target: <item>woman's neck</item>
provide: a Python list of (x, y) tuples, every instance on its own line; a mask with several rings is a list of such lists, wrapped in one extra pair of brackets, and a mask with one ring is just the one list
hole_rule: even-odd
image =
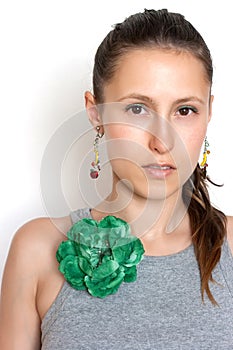
[(133, 192), (129, 185), (123, 181), (119, 181), (115, 176), (113, 183), (112, 191), (105, 200), (100, 203), (97, 207), (92, 210), (92, 215), (94, 219), (99, 220), (107, 215), (113, 215), (126, 221), (130, 224), (132, 233), (141, 239), (148, 255), (164, 255), (181, 250), (191, 243), (191, 232), (188, 213), (182, 198), (182, 189), (174, 193), (167, 198), (145, 198)]

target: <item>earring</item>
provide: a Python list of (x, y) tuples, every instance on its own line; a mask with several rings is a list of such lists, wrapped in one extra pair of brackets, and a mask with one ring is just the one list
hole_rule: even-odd
[(200, 165), (202, 171), (205, 178), (206, 178), (207, 170), (206, 168), (208, 167), (207, 161), (207, 157), (210, 153), (209, 149), (208, 151), (209, 143), (207, 140), (207, 137), (205, 137), (204, 144), (203, 159)]
[(90, 170), (90, 176), (93, 180), (94, 179), (98, 178), (99, 174), (100, 169), (101, 170), (99, 158), (99, 153), (98, 149), (99, 139), (103, 137), (103, 134), (100, 133), (100, 126), (98, 126), (96, 127), (97, 133), (93, 144), (94, 148), (95, 158), (93, 162), (91, 164), (92, 168)]

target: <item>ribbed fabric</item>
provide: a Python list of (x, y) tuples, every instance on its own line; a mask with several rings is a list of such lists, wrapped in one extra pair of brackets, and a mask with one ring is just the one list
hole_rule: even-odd
[[(85, 291), (76, 291), (65, 282), (55, 301), (48, 311), (42, 323), (42, 350), (69, 350), (73, 349), (84, 350), (153, 350), (171, 350), (175, 349), (190, 350), (209, 350), (228, 350), (233, 349), (233, 258), (226, 240), (222, 248), (221, 260), (215, 269), (213, 276), (219, 284), (211, 284), (211, 290), (219, 306), (213, 306), (206, 296), (204, 305), (201, 299), (199, 270), (192, 245), (179, 253), (163, 257), (146, 256), (138, 266), (138, 277), (135, 283), (123, 283), (117, 293), (102, 299), (93, 297)], [(84, 217), (91, 217), (88, 207), (71, 213), (73, 223)]]

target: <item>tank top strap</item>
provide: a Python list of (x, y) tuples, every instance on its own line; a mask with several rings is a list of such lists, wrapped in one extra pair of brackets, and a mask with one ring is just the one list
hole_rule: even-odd
[(78, 221), (84, 218), (91, 218), (91, 212), (90, 214), (91, 208), (86, 207), (84, 208), (78, 209), (74, 211), (71, 212), (70, 215), (73, 225), (74, 224)]
[(227, 239), (225, 239), (224, 244), (223, 242), (221, 256), (219, 265), (223, 275), (225, 279), (226, 284), (231, 294), (231, 295), (233, 299), (233, 256), (228, 243)]

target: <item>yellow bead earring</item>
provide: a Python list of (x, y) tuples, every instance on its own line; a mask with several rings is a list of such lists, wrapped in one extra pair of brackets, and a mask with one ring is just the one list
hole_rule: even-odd
[(209, 149), (208, 151), (209, 143), (207, 139), (207, 137), (205, 137), (204, 144), (203, 159), (200, 165), (201, 168), (204, 176), (206, 179), (207, 172), (207, 168), (208, 166), (207, 161), (207, 157), (210, 153)]
[(91, 164), (92, 168), (90, 170), (90, 176), (92, 179), (96, 179), (99, 175), (99, 171), (101, 170), (100, 166), (99, 153), (98, 147), (99, 141), (99, 139), (103, 137), (103, 134), (100, 133), (100, 126), (98, 126), (96, 127), (97, 133), (93, 144), (94, 148), (95, 159), (94, 160)]

